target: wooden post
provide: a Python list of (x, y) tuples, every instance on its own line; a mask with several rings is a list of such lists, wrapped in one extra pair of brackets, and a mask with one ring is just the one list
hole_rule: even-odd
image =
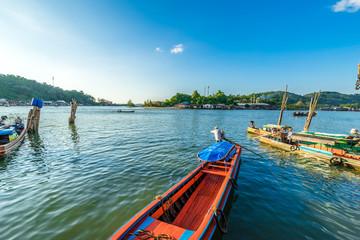
[(40, 115), (40, 110), (42, 110), (38, 107), (34, 106), (32, 110), (31, 108), (28, 115), (27, 124), (26, 128), (28, 133), (33, 132), (38, 132), (39, 127)]
[(39, 99), (34, 98), (32, 101), (32, 103), (33, 109), (30, 109), (27, 120), (27, 123), (26, 130), (28, 133), (33, 132), (38, 132), (40, 119), (40, 112), (43, 105), (43, 101)]
[(74, 124), (75, 122), (75, 120), (76, 116), (75, 116), (78, 105), (78, 103), (73, 99), (72, 98), (71, 107), (71, 115), (69, 119), (69, 124)]
[(288, 98), (286, 97), (287, 93), (288, 84), (287, 86), (286, 84), (286, 89), (283, 96), (282, 104), (280, 113), (278, 123), (278, 125), (281, 125), (282, 118), (284, 109), (285, 109)]
[(359, 90), (360, 88), (360, 64), (358, 64), (358, 72), (356, 84), (355, 90)]
[(321, 92), (321, 89), (317, 94), (316, 92), (314, 98), (311, 98), (311, 101), (309, 107), (309, 111), (307, 119), (304, 127), (304, 131), (308, 131), (311, 123), (312, 118), (316, 108)]

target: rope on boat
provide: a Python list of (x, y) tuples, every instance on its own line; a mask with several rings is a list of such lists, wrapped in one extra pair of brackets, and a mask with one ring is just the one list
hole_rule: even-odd
[[(164, 203), (164, 199), (161, 195), (157, 195), (154, 199), (156, 200), (160, 200), (161, 202), (161, 206), (165, 215), (166, 215), (167, 219), (166, 221), (171, 221), (171, 216), (170, 218), (169, 213), (175, 218), (177, 214), (175, 211), (174, 206), (174, 202), (172, 198), (170, 196), (169, 200)], [(166, 205), (166, 210), (165, 208)]]
[(251, 150), (239, 144), (228, 139), (224, 137), (223, 138), (224, 140), (236, 145), (241, 146), (239, 147), (243, 148), (248, 151), (260, 157), (261, 158), (263, 158), (263, 156), (262, 156), (259, 154), (258, 154)]
[(238, 185), (234, 178), (230, 177), (229, 176), (230, 181), (235, 189), (237, 190), (238, 189)]
[(161, 202), (161, 206), (163, 210), (164, 213), (168, 219), (170, 219), (170, 215), (169, 217), (168, 212), (166, 212), (163, 200), (164, 199), (161, 195), (157, 195), (154, 199), (155, 200), (160, 200)]
[[(226, 234), (228, 229), (227, 228), (227, 220), (224, 213), (223, 212), (220, 208), (216, 207), (215, 211), (214, 212), (215, 215), (216, 225), (219, 230), (222, 234)], [(222, 217), (223, 221), (223, 225), (220, 224), (220, 220)], [(218, 211), (220, 214), (220, 219), (218, 217)]]
[(153, 232), (149, 230), (138, 230), (134, 233), (129, 233), (139, 239), (146, 240), (146, 239), (161, 240), (172, 240), (175, 239), (168, 234), (160, 234), (156, 236), (155, 236)]

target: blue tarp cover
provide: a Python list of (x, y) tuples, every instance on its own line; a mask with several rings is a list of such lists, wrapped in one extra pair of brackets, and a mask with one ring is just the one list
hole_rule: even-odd
[(228, 142), (218, 142), (212, 145), (211, 145), (200, 152), (198, 153), (198, 157), (200, 160), (212, 162), (222, 160), (227, 160), (231, 158), (235, 153), (237, 149), (233, 146), (235, 145)]
[(2, 130), (0, 130), (0, 135), (9, 135), (14, 133), (15, 132), (15, 128), (11, 127), (10, 128)]

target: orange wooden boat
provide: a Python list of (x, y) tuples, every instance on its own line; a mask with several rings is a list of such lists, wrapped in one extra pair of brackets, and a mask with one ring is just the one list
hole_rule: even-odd
[(17, 147), (21, 142), (25, 136), (26, 132), (25, 128), (23, 128), (20, 133), (18, 137), (10, 142), (5, 144), (0, 145), (0, 158), (1, 158), (5, 157), (8, 153)]
[(202, 151), (198, 155), (199, 160), (203, 160), (201, 153), (208, 149), (207, 153), (216, 153), (219, 149), (226, 153), (220, 159), (213, 161), (204, 161), (193, 171), (178, 183), (167, 191), (162, 195), (155, 197), (155, 200), (138, 213), (113, 234), (109, 239), (165, 239), (181, 240), (188, 239), (211, 239), (217, 228), (220, 233), (226, 233), (227, 229), (226, 224), (226, 217), (223, 211), (233, 188), (237, 188), (236, 179), (241, 161), (240, 157), (242, 148), (241, 146), (225, 142), (221, 142), (212, 145)]

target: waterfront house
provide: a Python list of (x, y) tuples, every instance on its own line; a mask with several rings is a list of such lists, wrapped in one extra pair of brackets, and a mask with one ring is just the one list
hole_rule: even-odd
[(0, 98), (0, 105), (7, 105), (8, 103), (8, 101), (7, 100), (2, 98), (1, 100)]
[(190, 104), (189, 107), (191, 109), (202, 109), (203, 107), (203, 105), (201, 104)]
[(237, 103), (237, 108), (242, 109), (247, 109), (245, 108), (250, 109), (272, 109), (271, 105), (266, 103)]
[(217, 109), (226, 110), (230, 109), (230, 107), (224, 104), (215, 104), (214, 108)]
[(183, 103), (176, 104), (174, 107), (183, 109), (188, 108), (190, 107), (187, 102), (181, 102)]
[(214, 104), (204, 104), (203, 107), (205, 109), (214, 109), (215, 108)]

